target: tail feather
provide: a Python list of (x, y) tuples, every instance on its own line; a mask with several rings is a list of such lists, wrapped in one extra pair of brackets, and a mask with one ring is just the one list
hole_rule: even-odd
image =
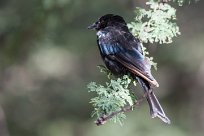
[(152, 118), (157, 117), (159, 118), (164, 122), (168, 124), (170, 124), (170, 120), (168, 118), (165, 114), (158, 100), (153, 92), (151, 92), (148, 96), (147, 94), (147, 99), (149, 99), (148, 103), (150, 104), (148, 105), (152, 105), (150, 111)]
[(150, 113), (152, 118), (158, 117), (159, 118), (164, 122), (168, 124), (170, 124), (170, 120), (168, 118), (165, 114), (159, 102), (152, 89), (150, 88), (148, 83), (144, 83), (146, 82), (141, 79), (142, 78), (137, 77), (136, 78), (144, 91), (147, 100), (150, 108)]

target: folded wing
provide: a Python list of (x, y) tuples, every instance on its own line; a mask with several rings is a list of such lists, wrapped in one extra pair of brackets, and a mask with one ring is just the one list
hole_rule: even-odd
[(99, 47), (101, 51), (101, 55), (109, 58), (118, 62), (122, 65), (132, 73), (144, 79), (154, 86), (158, 87), (159, 85), (152, 75), (150, 70), (151, 68), (149, 61), (144, 57), (141, 47), (141, 44), (138, 39), (136, 39), (133, 35), (128, 32), (116, 29), (113, 28), (115, 27), (108, 27), (107, 30), (105, 29), (103, 33), (99, 38), (101, 38), (100, 40)]

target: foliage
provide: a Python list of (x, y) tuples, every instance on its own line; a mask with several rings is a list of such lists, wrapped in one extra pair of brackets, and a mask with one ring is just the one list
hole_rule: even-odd
[[(176, 9), (170, 6), (169, 4), (156, 2), (153, 0), (151, 0), (145, 4), (151, 8), (148, 10), (137, 7), (135, 12), (136, 14), (136, 18), (135, 16), (134, 22), (130, 22), (128, 25), (129, 29), (131, 30), (133, 34), (141, 40), (141, 42), (148, 43), (154, 43), (165, 44), (172, 43), (172, 39), (178, 35), (180, 35), (179, 27), (177, 25), (175, 21), (176, 19)], [(150, 54), (149, 53), (143, 45), (142, 46), (144, 54), (147, 58), (149, 58), (151, 64), (156, 70), (157, 68), (157, 63), (153, 61), (153, 57), (148, 57), (146, 56)]]
[(160, 44), (166, 43), (170, 43), (172, 42), (172, 38), (180, 34), (179, 29), (179, 28), (175, 22), (176, 18), (176, 9), (175, 9), (168, 4), (165, 3), (165, 4), (152, 1), (146, 3), (150, 8), (151, 9), (147, 10), (141, 8), (137, 8), (136, 10), (136, 14), (135, 21), (130, 23), (129, 25), (128, 25), (134, 35), (139, 38), (142, 42), (146, 43), (148, 42), (152, 43), (157, 42)]
[[(121, 78), (113, 79), (109, 79), (109, 82), (106, 82), (106, 85), (104, 86), (97, 84), (94, 82), (89, 83), (88, 86), (89, 92), (95, 92), (97, 93), (97, 97), (91, 99), (91, 103), (92, 103), (94, 107), (94, 112), (93, 110), (92, 116), (96, 115), (99, 118), (105, 115), (110, 115), (110, 114), (121, 110), (121, 108), (127, 105), (133, 106), (133, 101), (134, 101), (129, 90), (129, 84), (131, 83), (131, 79), (126, 75), (125, 75)], [(114, 122), (117, 122), (118, 121), (121, 125), (126, 116), (123, 112), (122, 112), (113, 117), (112, 120), (114, 120)]]

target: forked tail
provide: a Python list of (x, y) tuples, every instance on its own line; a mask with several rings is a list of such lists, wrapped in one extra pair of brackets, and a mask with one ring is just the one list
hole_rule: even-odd
[(144, 80), (138, 77), (136, 77), (136, 78), (141, 86), (145, 94), (145, 96), (148, 102), (150, 110), (150, 113), (152, 118), (158, 117), (159, 118), (164, 122), (168, 124), (170, 124), (170, 120), (168, 118), (165, 114), (157, 98), (154, 93), (150, 87), (148, 81), (146, 84)]

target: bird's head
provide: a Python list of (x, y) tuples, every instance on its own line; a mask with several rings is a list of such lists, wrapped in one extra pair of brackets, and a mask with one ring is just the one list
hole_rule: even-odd
[(125, 21), (121, 16), (112, 14), (107, 14), (101, 17), (94, 23), (87, 28), (89, 29), (93, 29), (97, 31), (102, 29), (108, 26), (113, 26), (122, 25), (126, 25), (126, 22)]

